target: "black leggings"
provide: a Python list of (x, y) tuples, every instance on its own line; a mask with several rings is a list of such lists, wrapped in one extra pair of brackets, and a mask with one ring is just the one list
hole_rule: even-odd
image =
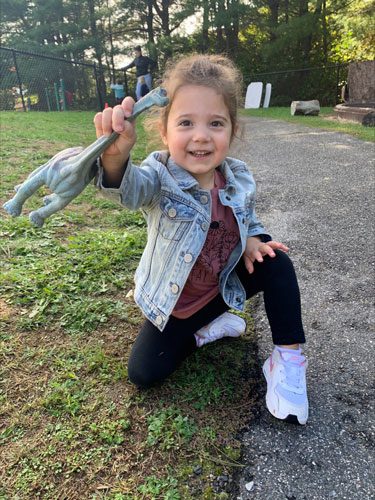
[[(171, 315), (162, 333), (149, 320), (145, 321), (133, 346), (128, 364), (128, 374), (131, 382), (140, 387), (148, 387), (163, 380), (175, 371), (181, 363), (187, 357), (197, 348), (194, 333), (229, 309), (221, 295), (217, 296), (196, 313), (186, 319), (177, 319)], [(305, 342), (301, 317), (300, 296), (297, 280), (292, 262), (284, 252), (276, 250), (276, 257), (265, 257), (263, 263), (254, 262), (254, 273), (248, 274), (242, 258), (236, 267), (237, 274), (246, 291), (246, 299), (248, 299), (263, 290), (266, 311), (272, 333), (273, 343), (277, 345), (288, 345)]]

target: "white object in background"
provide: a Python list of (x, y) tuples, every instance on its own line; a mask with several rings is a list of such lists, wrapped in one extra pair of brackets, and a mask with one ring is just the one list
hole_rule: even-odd
[(245, 109), (250, 109), (248, 108), (256, 109), (260, 107), (261, 97), (262, 97), (263, 83), (261, 82), (253, 82), (248, 85), (246, 94), (245, 103)]
[(266, 86), (265, 91), (265, 95), (263, 103), (263, 108), (268, 108), (269, 106), (271, 94), (272, 87), (271, 83), (267, 83)]

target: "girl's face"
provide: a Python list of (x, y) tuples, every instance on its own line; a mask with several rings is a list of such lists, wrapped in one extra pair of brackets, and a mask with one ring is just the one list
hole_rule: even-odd
[(222, 162), (228, 154), (231, 140), (232, 128), (229, 112), (222, 96), (213, 89), (209, 87), (190, 85), (185, 85), (176, 92), (169, 113), (166, 130), (162, 132), (162, 140), (167, 147), (173, 160), (195, 177), (203, 189), (212, 189), (214, 185), (214, 171)]

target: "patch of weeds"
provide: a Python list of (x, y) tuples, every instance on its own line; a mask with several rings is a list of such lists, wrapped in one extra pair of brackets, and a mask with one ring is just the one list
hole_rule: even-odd
[[(36, 485), (40, 486), (42, 484), (42, 488), (45, 492), (54, 488), (53, 480), (47, 477), (52, 473), (59, 474), (62, 470), (62, 465), (60, 461), (55, 459), (56, 457), (56, 449), (51, 445), (38, 454), (31, 456), (24, 456), (17, 464), (13, 466), (9, 473), (16, 476), (15, 485), (18, 491), (19, 492), (31, 494), (32, 491)], [(14, 470), (16, 466), (18, 470)], [(46, 478), (43, 482), (42, 478)]]
[(64, 306), (64, 313), (59, 320), (59, 324), (69, 333), (89, 332), (94, 330), (102, 323), (107, 322), (108, 318), (116, 316), (125, 319), (126, 317), (124, 304), (119, 301), (114, 301), (110, 299), (97, 299), (84, 297), (82, 298), (78, 298), (73, 302)]
[(94, 443), (98, 438), (102, 443), (113, 446), (122, 444), (125, 441), (126, 433), (130, 428), (130, 421), (125, 418), (121, 418), (117, 420), (103, 420), (98, 423), (93, 423), (89, 426), (93, 439)]
[(191, 440), (197, 429), (194, 421), (186, 416), (183, 416), (177, 409), (170, 407), (171, 408), (164, 409), (152, 415), (148, 419), (148, 429), (147, 444), (150, 446), (158, 445), (162, 450), (178, 449), (185, 443)]
[(82, 404), (85, 400), (87, 396), (87, 392), (83, 387), (79, 380), (73, 379), (67, 379), (69, 380), (59, 381), (53, 380), (49, 385), (49, 389), (46, 396), (42, 402), (42, 406), (52, 415), (58, 417), (69, 415), (73, 416), (78, 414), (81, 410)]
[(209, 441), (210, 441), (214, 442), (217, 436), (216, 430), (211, 426), (206, 426), (202, 428), (201, 427), (200, 432), (201, 436)]
[(66, 422), (59, 422), (56, 424), (48, 424), (46, 428), (47, 434), (51, 436), (57, 441), (64, 443), (74, 443), (80, 436), (80, 430), (78, 426), (73, 424), (70, 424)]
[(17, 441), (23, 437), (25, 433), (25, 431), (23, 428), (16, 425), (11, 425), (0, 431), (0, 445), (10, 441)]
[(126, 379), (127, 375), (127, 367), (123, 362), (107, 355), (101, 347), (95, 347), (85, 351), (86, 365), (87, 373), (92, 373), (98, 375), (103, 381), (117, 381)]
[(64, 476), (67, 478), (74, 474), (87, 470), (90, 466), (93, 467), (98, 460), (103, 465), (110, 462), (112, 458), (111, 450), (106, 447), (100, 447), (92, 447), (78, 451), (72, 452), (66, 457), (65, 470)]
[[(60, 317), (60, 325), (70, 332), (91, 331), (114, 315), (124, 319), (126, 314), (123, 304), (108, 297), (100, 298), (100, 296), (124, 288), (132, 277), (131, 261), (140, 255), (143, 239), (138, 237), (136, 233), (91, 230), (78, 235), (68, 237), (68, 242), (62, 243), (54, 238), (47, 232), (38, 238), (35, 233), (21, 224), (21, 236), (16, 234), (11, 230), (8, 236), (13, 235), (14, 240), (11, 244), (0, 281), (0, 285), (13, 303), (26, 307), (31, 307), (30, 311), (20, 319), (21, 329), (34, 329), (50, 323), (51, 319)], [(129, 265), (124, 269), (125, 261)]]
[[(173, 383), (185, 392), (186, 400), (192, 402), (194, 408), (201, 411), (205, 410), (207, 406), (219, 404), (224, 398), (229, 403), (236, 393), (235, 388), (235, 380), (233, 377), (234, 367), (232, 366), (231, 353), (226, 353), (224, 360), (220, 353), (222, 348), (214, 346), (210, 349), (199, 352), (199, 351), (189, 358), (185, 364), (184, 371), (174, 375)], [(221, 365), (219, 371), (215, 361)], [(229, 342), (225, 348), (230, 350)], [(201, 369), (201, 365), (205, 366), (204, 370)]]
[(144, 495), (147, 495), (146, 498), (163, 498), (163, 500), (180, 500), (181, 498), (177, 488), (177, 481), (174, 477), (170, 476), (163, 478), (159, 478), (153, 475), (147, 477), (144, 483), (138, 487), (138, 491)]

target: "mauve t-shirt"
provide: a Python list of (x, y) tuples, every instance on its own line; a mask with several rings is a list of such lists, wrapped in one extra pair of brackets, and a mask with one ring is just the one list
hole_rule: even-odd
[(231, 253), (236, 246), (239, 240), (239, 229), (231, 208), (222, 205), (219, 198), (218, 191), (225, 187), (225, 179), (221, 173), (216, 168), (214, 180), (214, 187), (211, 191), (212, 206), (211, 217), (211, 223), (205, 243), (199, 256), (192, 269), (182, 292), (172, 313), (173, 316), (182, 319), (188, 318), (210, 302), (215, 296), (219, 294), (219, 274), (225, 266)]

